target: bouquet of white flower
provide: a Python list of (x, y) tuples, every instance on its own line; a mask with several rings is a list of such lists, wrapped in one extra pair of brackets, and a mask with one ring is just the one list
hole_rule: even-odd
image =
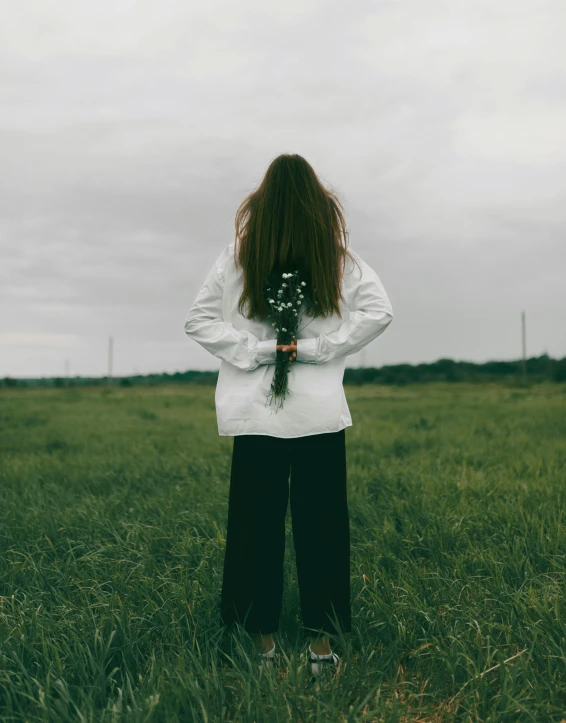
[[(272, 274), (264, 287), (265, 298), (271, 308), (268, 317), (277, 334), (277, 345), (289, 344), (296, 336), (301, 316), (300, 308), (303, 304), (307, 285), (305, 281), (301, 281), (297, 270), (293, 272), (278, 274)], [(289, 353), (277, 350), (276, 364), (270, 392), (266, 404), (271, 404), (274, 399), (279, 401), (279, 407), (283, 407), (283, 402), (287, 393), (292, 394), (292, 390), (288, 389)]]

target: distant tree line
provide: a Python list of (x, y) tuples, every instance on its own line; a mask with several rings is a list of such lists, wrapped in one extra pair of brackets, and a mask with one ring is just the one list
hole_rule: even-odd
[[(431, 363), (386, 365), (379, 367), (345, 368), (344, 383), (357, 385), (368, 384), (403, 385), (414, 383), (443, 382), (482, 382), (505, 381), (520, 384), (523, 380), (522, 361), (490, 361), (483, 363), (476, 363), (443, 358)], [(115, 377), (109, 381), (113, 386), (149, 386), (170, 383), (181, 383), (215, 385), (218, 377), (218, 371), (188, 371), (182, 372)], [(109, 382), (108, 377), (76, 377), (32, 378), (14, 378), (6, 377), (0, 380), (0, 387), (5, 388), (34, 387), (65, 387), (108, 386)], [(566, 383), (566, 357), (556, 360), (544, 354), (538, 357), (528, 358), (526, 364), (527, 379), (529, 383), (548, 382)]]
[[(411, 383), (444, 382), (487, 382), (504, 380), (521, 382), (523, 378), (523, 370), (522, 361), (490, 361), (483, 363), (476, 363), (443, 358), (431, 363), (386, 365), (376, 368), (346, 368), (344, 376), (344, 383), (355, 384), (375, 383), (393, 385), (402, 385)], [(526, 373), (528, 382), (532, 383), (545, 381), (558, 382), (566, 382), (566, 356), (562, 359), (553, 359), (544, 353), (539, 357), (533, 357), (526, 360)]]

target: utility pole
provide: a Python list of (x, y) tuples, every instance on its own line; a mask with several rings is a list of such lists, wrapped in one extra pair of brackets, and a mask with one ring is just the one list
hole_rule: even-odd
[(112, 384), (111, 383), (112, 377), (113, 350), (113, 340), (112, 336), (109, 337), (108, 352), (108, 385)]
[(526, 353), (526, 328), (525, 311), (522, 311), (522, 365), (523, 381), (526, 385), (527, 379)]

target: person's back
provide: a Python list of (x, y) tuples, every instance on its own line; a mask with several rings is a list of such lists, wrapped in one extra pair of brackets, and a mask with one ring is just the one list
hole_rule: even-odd
[[(223, 624), (238, 623), (251, 633), (263, 662), (273, 661), (282, 600), (285, 545), (285, 517), (290, 493), (295, 552), (303, 622), (311, 637), (309, 656), (313, 676), (339, 663), (339, 657), (330, 647), (329, 636), (351, 632), (350, 587), (350, 555), (345, 428), (352, 423), (342, 384), (346, 357), (360, 350), (384, 331), (393, 318), (391, 304), (376, 272), (356, 253), (346, 248), (344, 220), (335, 196), (321, 185), (309, 164), (299, 155), (281, 155), (272, 162), (260, 187), (244, 201), (236, 217), (237, 241), (221, 250), (185, 320), (185, 333), (222, 360), (216, 390), (216, 404), (219, 435), (234, 436), (220, 614)], [(295, 318), (292, 331), (270, 320), (268, 278), (295, 270), (305, 282), (305, 313)], [(280, 409), (267, 404), (275, 372), (283, 364), (290, 392)], [(295, 312), (279, 303), (278, 312), (291, 319)]]
[[(247, 213), (247, 232), (239, 233), (240, 246), (233, 242), (224, 248), (212, 266), (202, 287), (185, 319), (185, 333), (222, 360), (215, 395), (219, 435), (263, 434), (291, 437), (337, 431), (353, 424), (342, 384), (346, 357), (359, 351), (386, 329), (393, 317), (392, 306), (378, 275), (357, 253), (343, 244), (344, 234), (343, 219), (333, 195), (320, 186), (308, 164), (299, 162), (299, 173), (294, 167), (280, 169), (279, 176), (288, 175), (290, 192), (282, 194), (280, 177), (265, 183), (256, 192), (263, 202), (261, 219), (268, 214), (285, 217), (279, 235), (270, 220), (263, 229), (254, 215), (262, 205), (257, 200), (241, 207), (237, 220)], [(263, 290), (267, 277), (275, 265), (281, 268), (302, 267), (302, 273), (317, 289), (317, 298), (301, 317), (297, 333), (296, 360), (290, 366), (288, 380), (289, 394), (279, 411), (267, 403), (275, 368), (277, 337), (267, 315), (267, 303)], [(312, 220), (316, 212), (324, 220), (323, 212), (315, 207), (305, 212), (292, 189), (298, 185), (297, 176), (311, 197), (315, 195), (309, 185), (319, 186), (320, 206), (327, 209), (330, 218), (322, 223)], [(286, 211), (267, 196), (274, 185), (289, 207)], [(248, 313), (243, 313), (244, 301), (248, 306)]]

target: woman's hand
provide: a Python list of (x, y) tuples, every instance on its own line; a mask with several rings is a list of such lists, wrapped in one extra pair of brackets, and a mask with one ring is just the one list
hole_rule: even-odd
[(281, 344), (276, 346), (277, 351), (290, 352), (288, 361), (291, 362), (296, 359), (297, 353), (297, 340), (293, 338), (289, 344)]

